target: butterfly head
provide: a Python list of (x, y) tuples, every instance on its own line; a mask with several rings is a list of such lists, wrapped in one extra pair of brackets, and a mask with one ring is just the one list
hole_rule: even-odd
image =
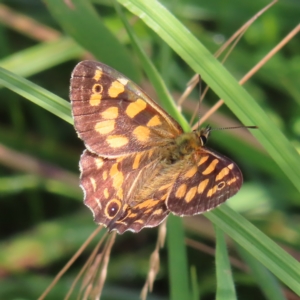
[(207, 125), (206, 127), (199, 130), (195, 130), (194, 132), (199, 140), (202, 147), (203, 146), (207, 143), (207, 141), (209, 136), (212, 129), (211, 126)]

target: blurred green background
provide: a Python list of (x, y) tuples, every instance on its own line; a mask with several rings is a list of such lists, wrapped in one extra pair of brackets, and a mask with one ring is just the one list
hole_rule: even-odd
[[(0, 254), (0, 299), (36, 299), (43, 291), (62, 267), (96, 227), (90, 212), (82, 203), (83, 195), (78, 186), (79, 178), (78, 163), (80, 155), (84, 148), (72, 125), (14, 92), (2, 87), (0, 93), (0, 224), (1, 231)], [(76, 5), (81, 5), (79, 0), (51, 1), (27, 0), (0, 1), (0, 66), (31, 81), (58, 96), (68, 100), (70, 74), (78, 61), (93, 58), (109, 65), (120, 71), (140, 85), (155, 99), (159, 101), (144, 72), (143, 65), (136, 54), (122, 22), (111, 1), (94, 0), (87, 11), (75, 9)], [(229, 201), (231, 207), (238, 211), (298, 260), (300, 247), (300, 200), (299, 193), (261, 146), (246, 130), (213, 132), (208, 145), (237, 162), (244, 175), (245, 182), (239, 194)], [(275, 54), (245, 85), (246, 89), (299, 152), (300, 146), (300, 42), (298, 33), (280, 52)], [(161, 2), (213, 53), (239, 28), (269, 2), (259, 1), (178, 0)], [(224, 64), (231, 74), (238, 80), (247, 72), (291, 31), (299, 24), (300, 4), (298, 0), (281, 1), (271, 8), (250, 27)], [(154, 248), (158, 229), (146, 229), (137, 234), (127, 233), (117, 237), (112, 253), (102, 299), (137, 299), (147, 275), (150, 255)], [(214, 254), (215, 236), (212, 224), (203, 216), (183, 219), (186, 239), (189, 281), (193, 289), (194, 299), (215, 299), (216, 281)], [(194, 74), (191, 68), (159, 37), (138, 18), (124, 9), (125, 14), (146, 54), (157, 68), (172, 95), (177, 100)], [(227, 245), (232, 262), (232, 271), (239, 299), (275, 299), (260, 288), (255, 275), (249, 269), (236, 245), (228, 238)], [(161, 268), (149, 299), (170, 299), (170, 264), (176, 265), (177, 261), (168, 260), (168, 247), (161, 250)], [(93, 248), (95, 241), (53, 290), (46, 299), (62, 299)], [(217, 128), (240, 124), (233, 114), (224, 104), (208, 122)], [(196, 89), (183, 105), (183, 114), (189, 121), (197, 104), (199, 93)], [(219, 99), (213, 92), (209, 92), (200, 110), (202, 114)], [(282, 292), (278, 299), (300, 299), (282, 284)], [(72, 23), (72, 18), (76, 18), (77, 24)]]

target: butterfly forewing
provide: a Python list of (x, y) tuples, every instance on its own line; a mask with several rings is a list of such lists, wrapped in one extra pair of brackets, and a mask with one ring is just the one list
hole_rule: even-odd
[(72, 106), (72, 110), (75, 122), (75, 127), (79, 136), (84, 142), (88, 150), (102, 156), (109, 157), (113, 157), (146, 150), (156, 146), (164, 146), (171, 139), (183, 132), (178, 123), (174, 120), (139, 88), (124, 76), (111, 68), (101, 63), (90, 61), (83, 61), (76, 66), (72, 74), (71, 82), (70, 95)]

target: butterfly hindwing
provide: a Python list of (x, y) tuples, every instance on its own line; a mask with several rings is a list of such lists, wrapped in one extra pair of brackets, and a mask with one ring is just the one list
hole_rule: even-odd
[(189, 163), (186, 163), (186, 167), (179, 175), (173, 186), (167, 201), (167, 206), (170, 211), (176, 215), (183, 216), (190, 216), (202, 213), (210, 210), (216, 207), (237, 193), (241, 186), (243, 181), (242, 173), (235, 163), (223, 155), (219, 155), (215, 152), (203, 147), (197, 151)]
[(158, 191), (146, 199), (142, 199), (138, 196), (143, 194), (143, 185), (140, 184), (151, 175), (159, 162), (152, 153), (153, 160), (150, 156), (151, 152), (139, 153), (120, 158), (115, 158), (107, 159), (85, 150), (80, 159), (81, 179), (81, 187), (84, 192), (84, 204), (89, 207), (93, 214), (95, 222), (99, 224), (103, 224), (111, 230), (115, 229), (120, 233), (129, 230), (136, 232), (140, 231), (144, 227), (151, 227), (158, 226), (166, 217), (169, 213), (165, 205), (165, 201), (160, 201), (163, 196), (163, 191)]

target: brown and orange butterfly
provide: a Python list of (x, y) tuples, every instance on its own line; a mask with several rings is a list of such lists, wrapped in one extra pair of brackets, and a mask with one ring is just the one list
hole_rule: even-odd
[(130, 80), (105, 64), (92, 61), (83, 61), (78, 64), (72, 73), (70, 95), (75, 126), (78, 136), (84, 141), (86, 149), (80, 158), (81, 184), (84, 194), (84, 202), (91, 210), (96, 222), (120, 233), (128, 230), (138, 232), (145, 227), (156, 227), (171, 213), (180, 216), (190, 216), (211, 210), (235, 194), (240, 188), (243, 181), (241, 172), (233, 161), (204, 146), (210, 133), (210, 127), (185, 134), (179, 124)]

